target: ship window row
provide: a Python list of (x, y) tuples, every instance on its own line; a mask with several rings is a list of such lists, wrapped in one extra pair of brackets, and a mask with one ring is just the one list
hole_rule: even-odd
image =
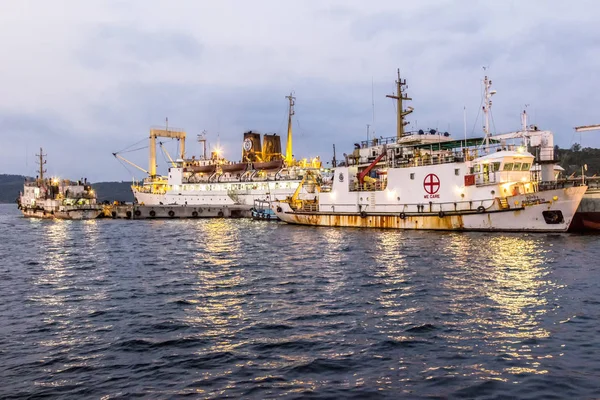
[(217, 185), (219, 184), (209, 185), (181, 185), (183, 186), (175, 185), (174, 188), (175, 190), (179, 190), (180, 186), (182, 191), (201, 191), (224, 190), (253, 190), (260, 189), (264, 190), (275, 189), (288, 189), (296, 187), (298, 185), (290, 182), (283, 183), (275, 182), (276, 183), (270, 182), (272, 183), (258, 183), (236, 184), (225, 184)]
[(529, 171), (531, 167), (531, 163), (506, 163), (504, 166), (504, 171)]

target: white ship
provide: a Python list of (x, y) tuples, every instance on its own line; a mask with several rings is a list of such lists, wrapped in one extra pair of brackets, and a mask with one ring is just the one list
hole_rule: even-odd
[(87, 180), (81, 181), (73, 181), (55, 178), (44, 178), (45, 171), (44, 166), (46, 162), (42, 149), (40, 147), (39, 160), (39, 174), (35, 180), (26, 181), (17, 201), (19, 208), (25, 217), (68, 219), (80, 220), (85, 219), (94, 219), (98, 217), (103, 209), (96, 202), (96, 195)]
[[(556, 162), (551, 131), (528, 130), (499, 136), (490, 136), (489, 119), (491, 104), (491, 81), (486, 77), (484, 81), (485, 92), (483, 109), (485, 118), (484, 137), (479, 139), (452, 140), (447, 133), (421, 131), (404, 133), (404, 117), (412, 112), (413, 108), (403, 109), (402, 100), (410, 100), (404, 92), (405, 84), (398, 74), (397, 95), (391, 97), (398, 101), (398, 121), (396, 137), (357, 144), (353, 153), (346, 157), (344, 165), (335, 168), (331, 184), (323, 187), (313, 200), (290, 199), (276, 203), (276, 215), (284, 222), (307, 225), (412, 229), (445, 230), (562, 232), (567, 230), (587, 187), (579, 186), (560, 188), (556, 183), (553, 169)], [(534, 175), (531, 170), (536, 158), (528, 149), (537, 154), (538, 172)], [(512, 140), (522, 142), (517, 145), (508, 143)]]
[[(198, 140), (203, 146), (203, 154), (199, 157), (186, 158), (185, 149), (186, 132), (180, 129), (150, 129), (150, 154), (149, 169), (145, 170), (115, 153), (115, 157), (125, 161), (148, 174), (141, 184), (133, 184), (132, 189), (136, 204), (135, 217), (222, 217), (249, 216), (255, 200), (268, 201), (287, 198), (297, 190), (307, 171), (317, 172), (321, 166), (319, 159), (295, 161), (292, 154), (292, 117), (294, 113), (295, 96), (286, 96), (289, 102), (287, 147), (284, 156), (282, 152), (280, 138), (277, 134), (263, 136), (261, 145), (261, 135), (251, 131), (245, 133), (242, 148), (242, 159), (238, 162), (230, 162), (221, 157), (220, 151), (214, 151), (207, 158), (205, 137), (199, 135)], [(156, 156), (156, 141), (158, 137), (174, 138), (179, 140), (179, 157), (175, 160), (171, 159), (167, 177), (157, 175)]]

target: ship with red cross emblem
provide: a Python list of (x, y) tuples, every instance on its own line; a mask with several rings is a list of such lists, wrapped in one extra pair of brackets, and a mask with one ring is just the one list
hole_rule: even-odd
[(486, 76), (483, 81), (483, 136), (455, 140), (448, 133), (435, 130), (405, 132), (406, 116), (414, 111), (412, 107), (403, 108), (403, 102), (411, 100), (406, 93), (406, 80), (401, 80), (399, 70), (395, 94), (387, 96), (397, 101), (397, 131), (394, 137), (374, 139), (355, 144), (352, 154), (344, 154), (344, 161), (332, 168), (331, 179), (319, 186), (315, 197), (302, 199), (296, 194), (274, 204), (276, 215), (283, 221), (295, 224), (329, 226), (440, 230), (505, 231), (562, 232), (567, 230), (586, 190), (586, 185), (561, 187), (554, 173), (556, 159), (552, 132), (527, 126), (526, 111), (522, 115), (522, 128), (518, 131), (497, 135), (491, 135), (489, 122), (493, 96), (497, 91), (491, 89), (491, 80)]

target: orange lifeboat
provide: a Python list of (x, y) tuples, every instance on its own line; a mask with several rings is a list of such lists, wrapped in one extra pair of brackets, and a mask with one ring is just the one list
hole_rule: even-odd
[(246, 163), (234, 163), (230, 164), (227, 164), (221, 165), (221, 168), (224, 173), (231, 173), (240, 172), (246, 169), (247, 165)]
[(186, 167), (186, 172), (203, 173), (213, 173), (216, 169), (216, 164), (211, 164), (213, 165), (190, 166)]
[(282, 168), (283, 166), (283, 160), (271, 160), (273, 161), (261, 162), (254, 162), (252, 167), (256, 170), (278, 170)]

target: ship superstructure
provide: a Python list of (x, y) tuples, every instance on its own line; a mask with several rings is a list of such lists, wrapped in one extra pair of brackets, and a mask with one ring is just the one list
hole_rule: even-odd
[(86, 180), (73, 181), (54, 177), (50, 178), (45, 176), (46, 171), (44, 167), (46, 163), (42, 148), (40, 148), (39, 159), (39, 168), (38, 175), (35, 179), (26, 181), (17, 201), (19, 208), (25, 217), (68, 219), (95, 219), (101, 214), (101, 206), (96, 203), (96, 195), (91, 186)]
[[(484, 78), (484, 137), (456, 140), (445, 132), (430, 131), (404, 132), (404, 118), (412, 109), (403, 110), (401, 101), (410, 99), (403, 93), (405, 84), (398, 72), (397, 95), (391, 97), (398, 100), (398, 131), (395, 137), (357, 143), (353, 152), (347, 156), (342, 166), (336, 166), (331, 184), (323, 187), (315, 200), (300, 200), (290, 199), (278, 203), (276, 215), (285, 222), (309, 225), (448, 230), (523, 231), (566, 231), (586, 189), (585, 185), (559, 189), (556, 184), (553, 169), (555, 162), (552, 133), (548, 131), (525, 132), (496, 136), (490, 134), (488, 114), (491, 108), (491, 79)], [(531, 169), (535, 162), (539, 164), (537, 176), (532, 176)]]
[[(186, 132), (178, 129), (150, 129), (150, 169), (146, 170), (135, 166), (150, 175), (139, 184), (133, 184), (132, 189), (137, 206), (138, 218), (146, 211), (149, 217), (167, 216), (171, 217), (238, 216), (249, 216), (255, 201), (269, 201), (283, 199), (293, 194), (298, 188), (307, 171), (317, 172), (322, 166), (318, 157), (311, 160), (294, 160), (292, 153), (292, 117), (294, 113), (295, 97), (291, 95), (286, 97), (289, 101), (288, 124), (288, 140), (285, 155), (282, 151), (280, 136), (275, 134), (261, 134), (250, 131), (244, 133), (240, 161), (232, 162), (222, 157), (220, 149), (213, 150), (208, 157), (205, 135), (198, 135), (198, 141), (202, 146), (202, 155), (187, 157), (185, 153)], [(177, 138), (180, 142), (180, 152), (175, 160), (171, 159), (167, 176), (156, 175), (156, 147), (155, 142), (157, 137), (166, 137)], [(169, 206), (168, 212), (163, 215), (158, 208), (147, 207)], [(120, 155), (114, 155), (124, 160)]]

